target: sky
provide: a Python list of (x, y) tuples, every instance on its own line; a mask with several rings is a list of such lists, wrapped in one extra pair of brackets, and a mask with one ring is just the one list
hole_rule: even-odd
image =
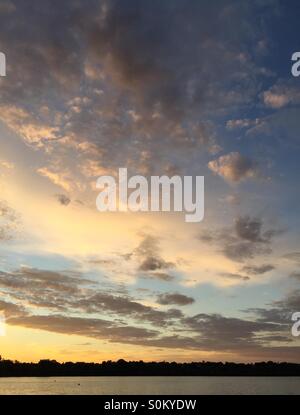
[[(267, 360), (300, 362), (300, 339), (292, 336), (292, 313), (300, 311), (299, 178), (300, 79), (291, 75), (291, 55), (300, 49), (298, 28), (300, 11), (297, 1), (264, 0), (236, 1), (150, 0), (43, 0), (2, 0), (0, 6), (0, 51), (6, 54), (8, 76), (0, 78), (0, 309), (5, 318), (6, 332), (0, 339), (0, 354), (7, 359), (33, 361), (48, 358), (60, 361), (145, 360), (191, 361), (200, 360), (249, 362)], [(182, 213), (100, 212), (96, 209), (97, 177), (104, 175), (117, 177), (118, 169), (126, 167), (131, 175), (205, 176), (205, 216), (200, 223), (186, 223)]]

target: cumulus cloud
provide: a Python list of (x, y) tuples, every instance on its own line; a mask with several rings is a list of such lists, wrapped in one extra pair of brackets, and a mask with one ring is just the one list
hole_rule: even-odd
[(257, 255), (268, 254), (272, 253), (271, 245), (272, 239), (277, 235), (281, 233), (281, 231), (276, 229), (263, 229), (263, 219), (246, 216), (240, 216), (235, 221), (233, 230), (233, 234), (225, 239), (223, 251), (227, 257), (235, 261), (242, 261), (253, 258)]
[(279, 82), (263, 93), (263, 101), (266, 106), (275, 109), (279, 109), (284, 107), (290, 104), (300, 104), (300, 87), (296, 84), (292, 85)]
[[(175, 267), (174, 262), (166, 261), (160, 256), (159, 239), (151, 235), (144, 235), (142, 240), (138, 247), (134, 250), (133, 254), (141, 261), (139, 266), (139, 270), (146, 272), (151, 272), (151, 276), (154, 277), (156, 276), (159, 279), (169, 280), (169, 277), (165, 278), (167, 274), (165, 272), (161, 273), (162, 271)], [(154, 273), (154, 271), (159, 271), (159, 273)]]
[(173, 267), (173, 263), (164, 261), (162, 258), (149, 256), (146, 258), (145, 258), (139, 267), (139, 270), (144, 271), (153, 271), (162, 269), (166, 269), (172, 267)]
[(279, 231), (272, 230), (270, 229), (263, 232), (262, 230), (263, 224), (262, 220), (259, 218), (255, 218), (247, 216), (241, 216), (236, 219), (235, 224), (235, 229), (236, 233), (239, 238), (244, 239), (251, 242), (256, 242), (269, 243), (271, 239)]
[[(270, 254), (272, 251), (272, 243), (274, 238), (282, 234), (283, 230), (275, 228), (267, 228), (261, 218), (246, 216), (238, 216), (235, 220), (233, 226), (219, 230), (202, 231), (197, 238), (203, 241), (217, 246), (221, 248), (221, 252), (228, 258), (237, 262), (243, 262), (258, 256)], [(253, 272), (264, 271), (264, 267), (255, 269), (252, 268), (248, 270)], [(268, 271), (269, 267), (270, 266), (266, 266)]]
[[(273, 12), (275, 1), (234, 2), (225, 0), (220, 3), (183, 0), (142, 2), (138, 0), (89, 0), (89, 8), (83, 0), (60, 2), (59, 8), (53, 0), (22, 2), (4, 0), (0, 6), (0, 50), (9, 51), (9, 77), (1, 80), (1, 122), (13, 131), (28, 145), (45, 153), (45, 159), (36, 172), (61, 189), (55, 197), (64, 206), (76, 199), (71, 193), (86, 187), (78, 185), (79, 178), (86, 185), (98, 175), (125, 164), (131, 169), (145, 174), (180, 171), (191, 166), (192, 157), (198, 161), (204, 150), (214, 159), (208, 164), (211, 171), (233, 184), (260, 175), (257, 162), (235, 151), (220, 157), (215, 156), (221, 149), (215, 126), (210, 120), (220, 115), (227, 121), (227, 130), (247, 129), (272, 135), (284, 133), (294, 137), (299, 121), (299, 109), (291, 108), (299, 99), (296, 89), (273, 87), (261, 97), (268, 108), (281, 109), (277, 118), (239, 118), (238, 111), (248, 109), (260, 95), (261, 77), (270, 76), (252, 60), (256, 46), (261, 44), (265, 23), (264, 16)], [(75, 334), (117, 342), (140, 345), (216, 351), (233, 351), (236, 355), (246, 350), (270, 358), (281, 353), (299, 355), (299, 348), (279, 351), (272, 349), (269, 342), (282, 339), (284, 320), (268, 311), (268, 321), (262, 321), (262, 312), (250, 320), (207, 314), (188, 316), (176, 308), (159, 308), (159, 300), (167, 306), (192, 304), (194, 298), (171, 292), (161, 294), (156, 307), (150, 306), (157, 294), (146, 303), (114, 288), (110, 289), (77, 272), (43, 270), (23, 267), (19, 269), (0, 272), (0, 287), (6, 298), (0, 302), (0, 309), (5, 309), (11, 324), (67, 334)], [(228, 258), (237, 262), (243, 262), (271, 252), (273, 240), (277, 234), (259, 218), (240, 216), (232, 227), (203, 235), (203, 240), (214, 245)], [(139, 276), (156, 279), (156, 283), (172, 283), (176, 260), (162, 254), (159, 238), (144, 234), (140, 245), (125, 258)], [(0, 204), (0, 239), (7, 239), (16, 223), (15, 212), (6, 205)], [(245, 281), (251, 276), (271, 272), (271, 265), (245, 266), (240, 272), (223, 274), (223, 278)], [(296, 293), (275, 309), (298, 305)], [(286, 259), (299, 263), (297, 253), (289, 253)], [(236, 203), (237, 199), (230, 198), (228, 202)], [(123, 270), (117, 261), (118, 272)]]
[(249, 158), (244, 156), (237, 152), (232, 152), (226, 155), (221, 156), (217, 159), (209, 162), (208, 165), (209, 169), (215, 174), (223, 178), (228, 182), (237, 183), (248, 178), (252, 178), (259, 177), (259, 170), (257, 164)]
[[(212, 155), (220, 150), (213, 123), (209, 122), (210, 114), (229, 112), (230, 109), (249, 105), (258, 93), (258, 83), (246, 74), (258, 73), (255, 63), (244, 52), (244, 42), (257, 43), (261, 38), (262, 27), (257, 23), (256, 14), (272, 13), (272, 0), (263, 6), (259, 1), (232, 4), (232, 0), (226, 0), (221, 4), (174, 0), (170, 2), (153, 1), (148, 4), (135, 0), (91, 0), (88, 8), (83, 0), (74, 2), (68, 0), (56, 8), (51, 0), (46, 0), (41, 4), (32, 1), (29, 7), (19, 2), (16, 8), (8, 0), (2, 8), (13, 13), (13, 19), (7, 19), (7, 12), (0, 15), (1, 38), (0, 48), (9, 51), (10, 76), (1, 85), (3, 104), (0, 117), (5, 124), (23, 138), (28, 145), (43, 148), (50, 157), (60, 159), (56, 171), (47, 166), (47, 175), (57, 182), (57, 175), (62, 176), (67, 165), (72, 167), (75, 154), (80, 165), (88, 167), (84, 171), (89, 175), (93, 172), (126, 164), (141, 172), (164, 171), (166, 158), (176, 160), (177, 168), (189, 167), (189, 157), (206, 149)], [(238, 80), (239, 88), (234, 91), (229, 85)], [(78, 85), (87, 85), (80, 93)], [(65, 155), (67, 147), (70, 152), (69, 156)]]
[[(230, 77), (233, 72), (246, 69), (246, 61), (240, 58), (240, 41), (251, 36), (244, 19), (251, 19), (253, 10), (250, 4), (241, 4), (230, 7), (231, 1), (224, 1), (221, 6), (213, 3), (202, 5), (189, 0), (184, 2), (175, 0), (172, 4), (155, 1), (148, 5), (142, 5), (137, 1), (112, 0), (106, 2), (98, 19), (94, 23), (89, 32), (89, 44), (93, 59), (101, 58), (109, 69), (113, 81), (130, 89), (140, 101), (154, 111), (158, 104), (163, 113), (170, 117), (180, 116), (190, 108), (207, 105), (211, 95), (219, 96), (217, 87), (226, 76)], [(221, 45), (226, 39), (231, 41), (227, 43), (227, 53), (223, 52)], [(234, 37), (231, 25), (231, 21), (235, 21)], [(217, 60), (222, 67), (222, 71), (214, 64)], [(188, 27), (181, 23), (189, 21)], [(220, 31), (220, 22), (222, 22), (222, 31)], [(195, 39), (202, 39), (197, 43)], [(241, 76), (240, 83), (244, 82)]]
[(30, 113), (26, 110), (15, 105), (1, 105), (0, 120), (6, 124), (7, 126), (24, 139), (24, 141), (31, 145), (35, 145), (39, 147), (46, 143), (47, 141), (56, 140), (58, 137), (58, 133), (59, 131), (57, 127), (45, 124), (38, 120)]

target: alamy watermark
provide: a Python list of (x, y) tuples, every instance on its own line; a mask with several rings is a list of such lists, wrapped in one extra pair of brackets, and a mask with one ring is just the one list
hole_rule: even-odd
[(300, 52), (294, 52), (291, 59), (294, 63), (292, 65), (291, 72), (294, 77), (299, 77), (300, 75)]
[(292, 334), (295, 338), (296, 337), (300, 336), (300, 312), (294, 312), (292, 316), (292, 321), (294, 321), (295, 322), (292, 327)]
[(100, 176), (97, 181), (96, 185), (97, 189), (101, 189), (96, 201), (97, 209), (101, 212), (160, 212), (185, 212), (185, 222), (199, 222), (203, 220), (204, 214), (204, 176), (175, 176), (171, 177), (165, 176), (151, 176), (149, 181), (146, 177), (140, 175), (136, 175), (129, 178), (127, 168), (120, 168), (118, 180), (111, 176)]
[(5, 77), (6, 75), (6, 55), (2, 52), (0, 52), (0, 77)]

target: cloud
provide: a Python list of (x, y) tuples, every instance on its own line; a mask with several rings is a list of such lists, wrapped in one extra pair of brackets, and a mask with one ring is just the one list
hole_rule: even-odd
[(281, 326), (283, 331), (290, 332), (292, 319), (291, 318), (293, 313), (299, 310), (300, 306), (300, 291), (299, 289), (286, 294), (281, 300), (272, 301), (269, 308), (257, 308), (245, 310), (245, 312), (251, 313), (255, 314), (258, 321), (274, 324), (275, 328), (277, 324)]
[(60, 187), (64, 190), (68, 192), (72, 191), (72, 186), (71, 182), (73, 183), (68, 173), (60, 172), (62, 171), (55, 172), (46, 167), (42, 167), (44, 168), (39, 168), (37, 171), (40, 175), (45, 177), (49, 179), (52, 183)]
[(281, 333), (286, 330), (287, 327), (275, 322), (256, 321), (246, 320), (238, 318), (227, 317), (217, 314), (206, 314), (202, 313), (185, 319), (185, 324), (199, 334), (199, 342), (203, 348), (216, 350), (231, 351), (235, 350), (239, 352), (254, 349), (258, 351), (264, 345), (264, 339), (262, 335), (266, 333)]
[(300, 310), (300, 291), (299, 289), (294, 291), (287, 295), (284, 299), (277, 301), (273, 303), (278, 306), (285, 312), (289, 312), (289, 316), (290, 314)]
[(4, 200), (0, 200), (0, 241), (6, 241), (11, 239), (16, 236), (20, 226), (21, 220), (19, 214)]
[(15, 105), (2, 105), (0, 109), (0, 120), (5, 123), (8, 127), (21, 137), (25, 140), (24, 141), (31, 145), (41, 146), (48, 141), (55, 140), (58, 138), (58, 133), (59, 131), (57, 127), (44, 124), (39, 121), (30, 113), (24, 109), (19, 107)]
[(244, 281), (248, 281), (250, 278), (246, 276), (238, 274), (232, 273), (221, 273), (220, 275), (225, 278), (228, 279), (239, 280)]
[(165, 261), (161, 258), (157, 257), (153, 257), (149, 256), (144, 260), (143, 261), (139, 267), (139, 270), (142, 271), (154, 271), (163, 269), (167, 269), (174, 266), (172, 262), (167, 262)]
[[(115, 83), (130, 91), (142, 104), (154, 112), (158, 104), (163, 114), (169, 117), (181, 117), (189, 108), (208, 106), (213, 95), (216, 103), (224, 91), (220, 92), (221, 80), (230, 78), (234, 73), (246, 71), (247, 61), (240, 58), (242, 40), (250, 39), (255, 31), (249, 31), (244, 19), (252, 19), (254, 10), (259, 5), (241, 4), (230, 7), (232, 2), (226, 1), (219, 6), (213, 3), (202, 5), (189, 0), (183, 2), (175, 0), (171, 4), (155, 1), (148, 5), (141, 6), (138, 0), (130, 1), (108, 0), (94, 22), (82, 22), (83, 31), (88, 32), (88, 44), (91, 54), (91, 59), (97, 62), (104, 62), (104, 70), (108, 72)], [(240, 82), (246, 87), (243, 77), (240, 75)], [(227, 46), (226, 54), (222, 48), (224, 42)], [(218, 61), (222, 71), (214, 64)], [(188, 27), (182, 23), (189, 21)], [(231, 22), (235, 22), (233, 31)], [(201, 38), (201, 42), (194, 41)]]
[(163, 294), (159, 295), (158, 300), (157, 300), (159, 304), (164, 305), (177, 305), (182, 306), (191, 304), (195, 302), (196, 301), (192, 298), (182, 294), (176, 293), (171, 293), (169, 294)]
[(3, 312), (4, 312), (5, 318), (8, 319), (11, 317), (15, 317), (20, 315), (24, 315), (25, 311), (24, 307), (22, 305), (9, 302), (2, 300), (0, 300), (0, 311)]
[(290, 146), (298, 146), (297, 135), (297, 129), (300, 111), (299, 106), (287, 106), (279, 109), (275, 112), (271, 114), (261, 118), (259, 123), (255, 126), (251, 128), (247, 131), (247, 137), (258, 137), (267, 139), (272, 136), (273, 143), (278, 145), (283, 146), (290, 148)]
[(143, 239), (139, 245), (134, 251), (133, 253), (141, 262), (138, 269), (145, 272), (151, 272), (152, 277), (158, 276), (158, 279), (163, 279), (167, 280), (165, 273), (154, 274), (153, 271), (163, 271), (175, 267), (175, 264), (172, 262), (166, 261), (162, 258), (160, 254), (159, 243), (159, 239), (151, 235), (147, 235), (143, 235)]
[(91, 313), (107, 311), (111, 312), (119, 317), (123, 315), (144, 322), (151, 322), (159, 326), (163, 326), (167, 324), (171, 324), (171, 320), (176, 319), (182, 316), (180, 311), (172, 309), (167, 311), (160, 311), (132, 300), (128, 298), (105, 293), (98, 292), (97, 294), (87, 297), (86, 299), (82, 298), (74, 302), (72, 306), (87, 313)]
[[(0, 286), (7, 300), (0, 300), (0, 310), (5, 312), (7, 324), (65, 334), (106, 340), (110, 342), (138, 345), (148, 347), (159, 347), (232, 353), (239, 356), (275, 356), (284, 351), (284, 347), (274, 347), (272, 343), (295, 343), (289, 334), (290, 326), (290, 313), (286, 311), (299, 305), (299, 293), (296, 292), (273, 304), (273, 309), (254, 309), (245, 311), (256, 315), (254, 319), (247, 319), (228, 317), (218, 314), (200, 314), (188, 316), (177, 309), (159, 310), (141, 303), (129, 297), (103, 291), (100, 285), (71, 271), (62, 273), (25, 268), (7, 274), (2, 271), (0, 275)], [(181, 306), (193, 303), (193, 298), (177, 293), (166, 293), (158, 296), (158, 301), (164, 305), (176, 304)], [(292, 345), (287, 356), (292, 359), (300, 349)]]
[(275, 268), (273, 265), (269, 264), (262, 264), (264, 265), (256, 266), (245, 266), (241, 269), (248, 274), (253, 275), (261, 275), (271, 271), (275, 269)]
[(208, 166), (211, 171), (224, 179), (229, 182), (237, 183), (248, 178), (254, 178), (259, 177), (259, 172), (257, 164), (247, 157), (243, 156), (237, 152), (232, 152), (226, 155), (221, 156), (217, 159), (209, 162)]
[(143, 328), (127, 326), (120, 326), (113, 322), (104, 320), (97, 318), (86, 318), (66, 316), (57, 314), (58, 315), (33, 315), (29, 316), (13, 317), (9, 319), (9, 324), (14, 325), (48, 331), (57, 333), (73, 335), (79, 335), (99, 339), (103, 339), (114, 342), (127, 343), (131, 343), (140, 339), (154, 338), (157, 333), (156, 331)]
[[(75, 1), (67, 0), (57, 9), (50, 0), (44, 0), (42, 5), (34, 1), (28, 8), (21, 4), (14, 8), (13, 21), (4, 14), (0, 16), (1, 37), (0, 49), (9, 51), (9, 75), (1, 85), (3, 104), (0, 116), (5, 124), (19, 135), (29, 145), (44, 150), (48, 158), (57, 160), (58, 166), (43, 166), (40, 172), (69, 192), (70, 184), (65, 176), (66, 168), (73, 169), (84, 183), (97, 171), (116, 168), (125, 163), (134, 170), (145, 173), (164, 171), (166, 156), (177, 170), (190, 166), (189, 157), (207, 151), (211, 154), (220, 150), (215, 127), (209, 120), (211, 115), (228, 113), (232, 109), (243, 108), (251, 104), (259, 92), (258, 82), (259, 72), (256, 63), (244, 51), (245, 42), (256, 47), (264, 32), (263, 25), (259, 24), (255, 16), (273, 13), (273, 0), (262, 6), (260, 1), (232, 4), (231, 0), (226, 0), (220, 4), (195, 2), (191, 0), (164, 2), (155, 1), (141, 5), (140, 0), (91, 0), (88, 8), (83, 0)], [(73, 167), (74, 155), (80, 166), (86, 166), (79, 172)], [(232, 85), (237, 82), (240, 88), (233, 90)], [(87, 86), (83, 89), (77, 89), (80, 84)]]
[(242, 261), (253, 258), (258, 255), (268, 254), (272, 252), (271, 243), (274, 237), (282, 233), (282, 231), (278, 229), (263, 229), (263, 219), (246, 216), (239, 216), (235, 221), (233, 232), (231, 235), (224, 236), (224, 244), (223, 253), (229, 258), (236, 261)]
[(231, 242), (225, 243), (223, 250), (223, 254), (228, 258), (234, 261), (238, 262), (242, 262), (248, 259), (252, 259), (260, 255), (266, 255), (272, 252), (271, 248), (267, 246), (260, 246), (256, 244), (250, 242), (246, 242), (237, 240)]
[(71, 202), (71, 199), (67, 196), (63, 194), (59, 194), (55, 195), (56, 198), (60, 204), (64, 206), (68, 206)]
[(155, 279), (168, 282), (171, 281), (172, 281), (176, 278), (175, 277), (167, 273), (163, 272), (148, 272), (146, 276), (146, 277)]
[[(10, 272), (0, 271), (0, 286), (10, 290), (10, 295), (22, 294), (22, 295), (29, 303), (31, 298), (35, 300), (48, 299), (53, 298), (53, 300), (63, 300), (66, 294), (75, 294), (78, 292), (81, 285), (91, 285), (95, 284), (92, 280), (84, 278), (79, 273), (66, 271), (62, 272), (45, 270), (27, 267), (20, 267), (22, 268)], [(65, 299), (66, 305), (67, 303), (67, 299)]]
[(248, 259), (251, 259), (257, 256), (266, 255), (272, 253), (272, 242), (275, 237), (282, 234), (283, 230), (280, 229), (266, 228), (261, 218), (247, 216), (239, 216), (236, 218), (232, 227), (226, 228), (219, 231), (214, 230), (204, 231), (197, 238), (209, 244), (215, 245), (221, 248), (221, 252), (228, 258), (237, 262), (243, 262)]
[(267, 91), (263, 92), (263, 101), (266, 106), (275, 109), (279, 109), (284, 107), (290, 104), (300, 104), (300, 87), (296, 84), (292, 85), (281, 82), (279, 82), (273, 86)]
[(230, 130), (240, 129), (245, 128), (249, 128), (258, 125), (260, 121), (257, 117), (256, 119), (234, 119), (227, 121), (226, 126), (227, 129)]
[(67, 271), (62, 272), (42, 270), (34, 268), (23, 267), (18, 270), (10, 272), (0, 271), (0, 285), (7, 295), (19, 301), (23, 301), (30, 307), (60, 311), (70, 312), (70, 311), (88, 314), (99, 313), (117, 317), (125, 316), (134, 320), (154, 323), (158, 326), (171, 325), (173, 320), (181, 317), (181, 311), (173, 309), (165, 311), (158, 310), (152, 307), (144, 305), (126, 296), (104, 291), (97, 282), (83, 277), (80, 273)]
[(241, 216), (236, 219), (235, 224), (235, 228), (236, 234), (240, 239), (244, 239), (248, 241), (256, 243), (257, 242), (265, 243), (269, 243), (271, 239), (275, 232), (274, 230), (268, 230), (263, 233), (262, 228), (263, 224), (261, 219), (257, 218), (252, 218), (248, 216)]
[(285, 254), (281, 257), (288, 260), (292, 262), (300, 263), (300, 252), (292, 252)]

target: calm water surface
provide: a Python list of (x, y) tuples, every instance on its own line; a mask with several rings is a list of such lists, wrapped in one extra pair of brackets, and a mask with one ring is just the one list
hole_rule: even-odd
[(142, 394), (151, 395), (165, 394), (174, 395), (194, 394), (198, 395), (207, 394), (211, 395), (222, 394), (271, 394), (300, 395), (300, 377), (282, 377), (278, 378), (270, 377), (68, 377), (28, 378), (22, 378), (0, 378), (0, 394), (24, 394), (28, 395), (35, 394), (56, 394), (69, 395), (74, 394), (78, 395), (82, 394), (93, 395), (122, 395), (133, 394), (138, 395)]

